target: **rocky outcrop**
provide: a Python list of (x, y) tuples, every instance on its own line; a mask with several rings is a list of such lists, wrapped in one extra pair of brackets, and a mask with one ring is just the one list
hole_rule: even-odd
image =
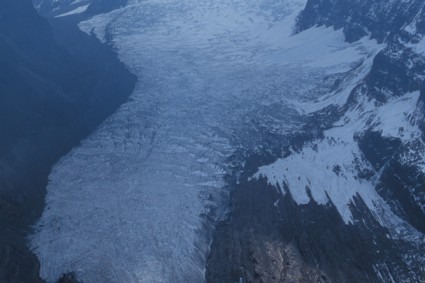
[(276, 209), (279, 197), (277, 191), (263, 182), (244, 182), (235, 187), (231, 197), (230, 207), (231, 211), (227, 219), (218, 225), (211, 248), (211, 252), (208, 261), (206, 278), (207, 282), (327, 282), (326, 275), (313, 263), (305, 263), (294, 239), (286, 238), (282, 224), (282, 217)]

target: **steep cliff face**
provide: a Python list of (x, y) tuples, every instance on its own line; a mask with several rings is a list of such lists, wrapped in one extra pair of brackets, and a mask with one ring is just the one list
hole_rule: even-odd
[(64, 34), (65, 27), (55, 29), (60, 38), (55, 36), (48, 23), (37, 14), (30, 1), (20, 0), (5, 0), (0, 3), (0, 190), (0, 282), (38, 282), (38, 262), (27, 248), (26, 238), (31, 226), (39, 216), (43, 208), (46, 182), (51, 165), (74, 146), (122, 103), (130, 93), (134, 85), (135, 79), (121, 64), (112, 52), (105, 47), (74, 29), (70, 29)]

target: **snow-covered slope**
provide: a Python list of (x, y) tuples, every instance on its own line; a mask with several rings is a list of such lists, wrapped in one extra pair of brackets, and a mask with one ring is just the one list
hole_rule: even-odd
[(374, 189), (380, 173), (364, 156), (357, 143), (356, 134), (369, 130), (380, 132), (384, 137), (397, 138), (407, 142), (411, 139), (419, 138), (420, 132), (412, 116), (418, 103), (419, 91), (392, 100), (381, 106), (375, 107), (373, 101), (365, 101), (349, 111), (338, 120), (331, 129), (324, 131), (324, 137), (307, 145), (299, 152), (293, 152), (289, 157), (279, 160), (272, 164), (260, 168), (255, 177), (266, 176), (272, 185), (278, 184), (285, 194), (287, 188), (296, 202), (300, 204), (308, 204), (311, 200), (324, 205), (330, 202), (337, 207), (343, 219), (347, 224), (353, 221), (350, 208), (355, 196), (359, 196), (363, 199), (370, 210), (374, 212), (383, 226), (388, 227), (402, 223), (392, 213), (383, 200)]
[[(310, 0), (297, 21), (297, 30), (302, 30), (316, 24), (322, 24), (342, 28), (348, 41), (355, 40), (368, 33), (379, 41), (385, 42), (387, 46), (375, 57), (372, 69), (365, 80), (351, 96), (350, 108), (359, 108), (382, 109), (378, 113), (370, 112), (358, 113), (362, 115), (350, 118), (357, 120), (366, 119), (362, 129), (357, 129), (354, 134), (357, 143), (364, 156), (373, 166), (376, 171), (383, 171), (377, 182), (380, 194), (388, 201), (398, 203), (392, 207), (399, 215), (407, 220), (418, 229), (424, 232), (425, 217), (423, 210), (425, 184), (420, 183), (423, 178), (422, 163), (424, 136), (424, 109), (423, 99), (425, 71), (425, 57), (423, 53), (423, 44), (425, 13), (423, 1), (414, 0), (406, 1), (326, 1)], [(402, 167), (409, 167), (411, 172), (398, 172), (400, 182), (388, 182), (388, 175), (398, 174), (394, 170), (396, 163)], [(331, 14), (327, 13), (330, 8), (336, 11)], [(406, 99), (414, 94), (416, 99)], [(384, 149), (391, 144), (392, 149)], [(410, 187), (415, 187), (414, 193)]]
[[(366, 34), (386, 45), (373, 59), (372, 68), (363, 79), (334, 93), (336, 98), (348, 97), (347, 103), (338, 108), (325, 108), (317, 112), (321, 107), (313, 107), (313, 112), (309, 111), (311, 103), (302, 103), (297, 109), (305, 109), (316, 122), (315, 128), (322, 130), (320, 134), (270, 165), (262, 166), (254, 177), (267, 177), (269, 183), (278, 186), (284, 194), (289, 194), (300, 205), (308, 204), (310, 208), (316, 204), (335, 207), (346, 224), (355, 226), (359, 232), (377, 234), (380, 228), (362, 227), (359, 223), (368, 223), (365, 214), (371, 212), (374, 218), (389, 234), (396, 246), (402, 243), (406, 248), (396, 253), (400, 260), (394, 255), (373, 261), (382, 261), (374, 271), (379, 281), (411, 282), (424, 281), (423, 263), (425, 222), (424, 205), (425, 201), (424, 148), (424, 82), (423, 25), (425, 17), (423, 1), (355, 1), (309, 0), (297, 22), (297, 31), (303, 31), (317, 25), (325, 24), (342, 30), (347, 41), (355, 43)], [(375, 241), (368, 247), (378, 253), (383, 246)], [(399, 270), (402, 265), (407, 266), (411, 273)], [(359, 200), (366, 205), (359, 209)]]
[[(276, 149), (276, 144), (269, 144), (264, 137), (272, 134), (284, 140), (286, 135), (302, 131), (305, 114), (326, 108), (345, 105), (351, 90), (366, 77), (372, 66), (372, 60), (385, 45), (366, 37), (353, 44), (346, 44), (342, 30), (317, 26), (292, 36), (296, 17), (306, 4), (304, 0), (273, 1), (269, 0), (206, 1), (134, 0), (122, 8), (80, 22), (80, 28), (88, 33), (94, 32), (100, 40), (112, 44), (121, 59), (140, 79), (132, 98), (82, 144), (57, 164), (51, 174), (45, 210), (31, 244), (40, 260), (42, 277), (53, 283), (63, 272), (74, 272), (85, 282), (203, 282), (211, 228), (224, 205), (223, 198), (228, 192), (225, 176), (232, 170), (231, 157), (239, 151), (264, 152)], [(300, 204), (310, 201), (303, 188), (308, 182), (315, 200), (321, 203), (327, 202), (326, 192), (337, 205), (347, 223), (351, 218), (346, 205), (354, 194), (361, 193), (370, 205), (379, 198), (370, 182), (356, 179), (356, 165), (350, 161), (360, 154), (348, 132), (352, 129), (361, 129), (363, 121), (349, 120), (351, 113), (375, 112), (377, 121), (385, 114), (384, 108), (372, 109), (352, 109), (338, 124), (347, 127), (346, 131), (329, 130), (322, 141), (316, 141), (317, 146), (305, 149), (260, 171), (275, 183), (287, 178), (291, 193)], [(307, 168), (321, 166), (335, 185), (343, 184), (343, 191), (334, 186), (321, 186), (323, 175), (300, 176)], [(338, 150), (345, 159), (319, 162), (313, 153), (318, 152), (327, 157)], [(417, 100), (418, 92), (393, 101), (394, 105), (409, 105)], [(340, 165), (340, 177), (331, 170)], [(288, 168), (287, 175), (275, 168)], [(370, 167), (365, 160), (358, 165)]]

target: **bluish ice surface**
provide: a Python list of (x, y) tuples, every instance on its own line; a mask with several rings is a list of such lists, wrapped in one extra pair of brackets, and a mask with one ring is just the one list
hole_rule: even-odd
[(99, 39), (112, 45), (120, 58), (140, 79), (129, 101), (107, 120), (88, 138), (55, 166), (50, 176), (45, 210), (35, 233), (31, 238), (31, 244), (41, 262), (41, 276), (52, 283), (64, 272), (74, 272), (85, 282), (204, 282), (205, 264), (210, 237), (205, 228), (223, 205), (221, 195), (229, 192), (224, 177), (230, 170), (229, 157), (241, 149), (256, 151), (267, 150), (267, 144), (262, 142), (261, 135), (266, 132), (282, 136), (299, 128), (301, 114), (319, 109), (331, 104), (343, 104), (347, 96), (329, 96), (331, 83), (323, 83), (325, 77), (351, 73), (347, 80), (359, 81), (371, 65), (370, 57), (382, 48), (374, 42), (366, 39), (351, 45), (345, 42), (341, 31), (320, 27), (292, 36), (296, 16), (305, 4), (305, 0), (272, 1), (268, 0), (146, 0), (130, 1), (125, 7), (80, 23), (82, 31), (96, 34)]

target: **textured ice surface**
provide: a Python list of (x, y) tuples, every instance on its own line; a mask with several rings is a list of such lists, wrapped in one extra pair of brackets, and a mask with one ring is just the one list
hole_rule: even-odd
[[(85, 282), (200, 282), (204, 280), (205, 258), (208, 247), (208, 235), (205, 230), (205, 220), (219, 204), (217, 195), (226, 190), (223, 177), (228, 171), (227, 159), (237, 148), (265, 146), (256, 142), (256, 137), (265, 131), (282, 135), (298, 126), (297, 112), (287, 106), (313, 102), (316, 108), (339, 102), (331, 98), (321, 99), (322, 95), (330, 93), (330, 86), (320, 84), (325, 77), (343, 73), (347, 84), (362, 74), (361, 70), (368, 69), (370, 59), (381, 47), (374, 42), (366, 39), (352, 45), (343, 42), (342, 32), (322, 27), (315, 28), (295, 36), (290, 36), (295, 18), (304, 5), (306, 0), (273, 1), (269, 0), (196, 0), (147, 0), (143, 1), (130, 1), (126, 7), (93, 18), (79, 25), (82, 30), (95, 33), (101, 41), (109, 41), (117, 51), (121, 59), (139, 78), (139, 82), (131, 98), (92, 135), (57, 164), (50, 176), (45, 210), (36, 233), (32, 236), (31, 243), (41, 263), (41, 276), (51, 283), (64, 272), (73, 271)], [(297, 201), (306, 202), (305, 195), (300, 195)], [(317, 192), (317, 198), (324, 201), (323, 193)], [(351, 197), (352, 192), (348, 192), (345, 198)]]

